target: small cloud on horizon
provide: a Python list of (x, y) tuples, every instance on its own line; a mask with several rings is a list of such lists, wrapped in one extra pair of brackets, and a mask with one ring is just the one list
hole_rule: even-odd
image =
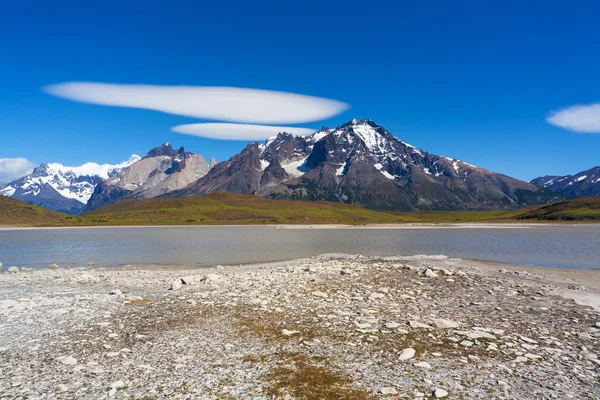
[(196, 123), (194, 124), (187, 124), (176, 126), (170, 129), (174, 132), (207, 138), (216, 139), (241, 140), (263, 140), (276, 135), (281, 132), (286, 132), (298, 136), (309, 135), (315, 132), (315, 129), (307, 128), (244, 124), (220, 123)]
[(560, 110), (552, 112), (550, 116), (545, 120), (549, 123), (567, 130), (573, 131), (579, 133), (600, 133), (600, 103), (593, 103), (595, 104), (581, 105), (576, 105), (564, 108)]
[(8, 183), (20, 178), (32, 172), (35, 165), (31, 162), (25, 158), (0, 158), (0, 185)]
[(46, 86), (41, 89), (52, 95), (74, 101), (102, 105), (145, 109), (194, 118), (241, 123), (266, 124), (294, 124), (325, 120), (350, 108), (348, 104), (336, 100), (293, 93), (267, 90), (232, 87), (168, 86), (136, 84), (117, 84), (90, 82), (66, 82)]

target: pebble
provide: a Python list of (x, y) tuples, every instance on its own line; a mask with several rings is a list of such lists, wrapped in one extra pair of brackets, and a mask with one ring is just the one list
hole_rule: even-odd
[(429, 325), (416, 321), (410, 321), (409, 324), (412, 328), (421, 329), (433, 329), (433, 327)]
[(382, 387), (379, 391), (380, 394), (387, 395), (394, 395), (398, 393), (393, 387)]
[(299, 331), (283, 329), (281, 332), (284, 336), (290, 336), (299, 333)]
[(313, 296), (321, 298), (328, 298), (328, 294), (320, 291), (316, 291), (312, 293)]
[(406, 348), (402, 350), (399, 355), (399, 360), (407, 360), (413, 358), (415, 355), (415, 350), (412, 348)]
[(122, 291), (118, 289), (114, 289), (116, 290), (112, 290), (108, 293), (111, 295), (115, 295), (118, 296), (122, 295)]
[(73, 357), (69, 356), (62, 356), (57, 358), (57, 360), (63, 364), (68, 365), (73, 365), (77, 364), (77, 360)]
[(181, 289), (183, 285), (182, 282), (181, 278), (180, 278), (172, 281), (170, 289), (174, 291)]
[(418, 368), (430, 369), (432, 368), (430, 364), (428, 362), (422, 361), (424, 362), (415, 363), (414, 366)]
[(441, 319), (436, 319), (432, 320), (432, 325), (437, 328), (442, 329), (451, 329), (458, 328), (460, 324), (451, 320), (447, 319), (439, 318)]
[(15, 266), (12, 266), (7, 269), (7, 272), (11, 273), (15, 273), (19, 272), (19, 268)]
[(432, 270), (428, 268), (425, 272), (425, 276), (433, 278), (438, 277), (437, 273)]
[(443, 398), (448, 396), (448, 392), (446, 390), (439, 388), (434, 390), (433, 395), (436, 398)]

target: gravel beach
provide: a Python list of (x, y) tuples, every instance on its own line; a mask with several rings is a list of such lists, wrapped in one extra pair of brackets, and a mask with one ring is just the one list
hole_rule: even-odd
[(0, 398), (47, 399), (374, 399), (378, 398), (519, 399), (596, 399), (600, 397), (600, 271), (573, 271), (519, 267), (434, 256), (384, 257), (333, 254), (277, 263), (192, 269), (142, 266), (118, 268), (15, 270), (6, 265), (0, 271)]

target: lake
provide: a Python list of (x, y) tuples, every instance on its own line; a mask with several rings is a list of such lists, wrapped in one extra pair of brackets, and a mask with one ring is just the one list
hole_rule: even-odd
[(45, 268), (52, 263), (81, 267), (91, 263), (97, 266), (110, 266), (132, 264), (160, 264), (197, 266), (237, 264), (300, 258), (326, 253), (343, 253), (386, 256), (395, 255), (437, 254), (486, 261), (538, 266), (573, 268), (600, 268), (600, 225), (553, 225), (528, 227), (410, 227), (388, 228), (333, 228), (301, 229), (263, 226), (130, 227), (0, 230), (0, 260), (6, 268), (13, 265), (21, 267)]

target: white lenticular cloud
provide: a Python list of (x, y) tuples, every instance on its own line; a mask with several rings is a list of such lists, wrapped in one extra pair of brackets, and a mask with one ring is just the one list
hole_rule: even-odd
[(600, 103), (594, 103), (596, 104), (582, 105), (576, 105), (554, 112), (547, 118), (547, 122), (553, 125), (569, 130), (580, 133), (600, 133)]
[(292, 93), (265, 90), (229, 87), (169, 86), (130, 84), (118, 84), (83, 82), (68, 82), (45, 86), (43, 90), (58, 97), (80, 102), (103, 105), (146, 109), (195, 118), (236, 122), (266, 124), (295, 124), (323, 120), (341, 113), (349, 108), (348, 104), (335, 100)]
[(32, 172), (35, 165), (25, 158), (0, 158), (0, 184), (7, 183), (22, 177)]
[(220, 123), (195, 123), (176, 126), (170, 129), (174, 132), (191, 135), (214, 139), (241, 140), (262, 140), (275, 135), (281, 132), (286, 132), (295, 135), (308, 135), (314, 133), (315, 129), (306, 128), (242, 124)]

